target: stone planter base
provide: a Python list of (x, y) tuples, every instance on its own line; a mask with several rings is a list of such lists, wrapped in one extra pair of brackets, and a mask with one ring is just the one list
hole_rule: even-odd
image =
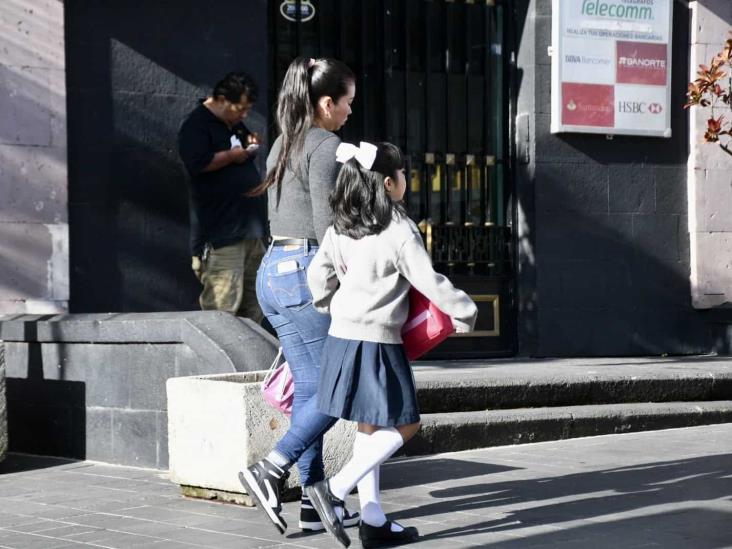
[[(184, 494), (195, 497), (214, 498), (249, 505), (253, 504), (238, 480), (238, 472), (266, 455), (289, 427), (289, 419), (266, 404), (260, 393), (260, 384), (266, 372), (258, 371), (175, 378), (167, 380), (169, 472), (171, 480), (183, 487)], [(333, 475), (350, 459), (356, 423), (340, 421), (325, 436), (324, 454), (326, 475)], [(287, 485), (289, 498), (297, 497), (299, 482), (297, 467), (293, 467)]]
[[(253, 500), (247, 493), (236, 493), (184, 485), (180, 485), (181, 492), (184, 496), (193, 498), (220, 501), (228, 503), (233, 503), (251, 507), (255, 505)], [(300, 491), (291, 489), (287, 491), (288, 494), (297, 495)], [(297, 497), (291, 497), (286, 501), (293, 501)]]

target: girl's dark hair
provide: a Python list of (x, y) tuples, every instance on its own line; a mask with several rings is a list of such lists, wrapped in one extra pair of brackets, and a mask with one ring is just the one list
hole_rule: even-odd
[(229, 101), (236, 104), (241, 100), (242, 94), (251, 102), (255, 102), (258, 96), (258, 87), (254, 79), (247, 72), (231, 72), (226, 75), (214, 86), (212, 96), (215, 98), (222, 96)]
[(275, 183), (277, 187), (277, 203), (279, 204), (283, 176), (286, 168), (296, 173), (300, 171), (297, 162), (303, 148), (307, 132), (311, 127), (315, 118), (317, 102), (321, 97), (328, 96), (335, 102), (348, 93), (348, 85), (355, 81), (355, 76), (349, 67), (337, 60), (329, 58), (316, 59), (311, 67), (309, 58), (299, 57), (291, 63), (284, 77), (277, 101), (276, 122), (282, 138), (281, 147), (274, 167), (268, 172), (265, 181), (248, 194), (255, 196), (263, 193)]
[(388, 194), (384, 185), (384, 177), (391, 177), (396, 183), (399, 170), (404, 168), (404, 160), (399, 148), (388, 142), (377, 143), (377, 153), (371, 170), (365, 169), (356, 159), (352, 159), (343, 164), (336, 182), (335, 188), (330, 198), (330, 203), (333, 214), (333, 225), (337, 234), (342, 234), (354, 239), (359, 239), (365, 236), (379, 233), (388, 227), (395, 213), (407, 216), (402, 204), (394, 202)]

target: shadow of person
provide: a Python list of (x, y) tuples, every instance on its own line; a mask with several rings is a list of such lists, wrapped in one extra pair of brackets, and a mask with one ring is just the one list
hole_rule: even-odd
[[(561, 536), (557, 533), (534, 534), (542, 539), (539, 543), (563, 543), (573, 538), (575, 529), (588, 537), (604, 536), (610, 531), (621, 530), (619, 523), (632, 523), (634, 529), (675, 532), (680, 537), (692, 530), (699, 532), (699, 524), (714, 523), (710, 545), (692, 543), (689, 547), (727, 547), (716, 543), (717, 536), (724, 534), (727, 540), (732, 536), (732, 505), (729, 513), (704, 507), (705, 502), (722, 499), (729, 501), (732, 493), (732, 454), (720, 454), (672, 461), (659, 462), (551, 477), (450, 487), (431, 491), (428, 495), (442, 500), (393, 513), (393, 518), (397, 520), (467, 512), (462, 518), (474, 516), (478, 510), (494, 516), (489, 520), (467, 525), (458, 525), (427, 534), (422, 540), (468, 537), (489, 533), (509, 533), (530, 527), (562, 524), (561, 529), (574, 532)], [(612, 547), (628, 546), (616, 541)], [(423, 470), (424, 477), (429, 478), (430, 470)]]

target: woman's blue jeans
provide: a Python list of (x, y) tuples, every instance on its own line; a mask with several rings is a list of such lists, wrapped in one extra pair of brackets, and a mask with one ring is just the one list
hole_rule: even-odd
[(274, 449), (292, 463), (297, 462), (303, 487), (324, 479), (322, 453), (322, 435), (336, 420), (317, 411), (317, 394), (322, 350), (330, 323), (330, 316), (316, 312), (312, 304), (312, 297), (307, 284), (307, 268), (318, 248), (304, 244), (296, 248), (270, 245), (257, 272), (256, 285), (257, 297), (262, 311), (276, 331), (295, 383), (295, 388), (290, 428)]

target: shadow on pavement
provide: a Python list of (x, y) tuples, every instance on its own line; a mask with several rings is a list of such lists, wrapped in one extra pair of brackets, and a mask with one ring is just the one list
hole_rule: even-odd
[[(518, 533), (515, 541), (495, 543), (491, 547), (567, 546), (568, 541), (577, 547), (612, 547), (626, 547), (637, 546), (644, 541), (663, 547), (726, 548), (732, 536), (732, 513), (700, 506), (700, 502), (722, 499), (732, 499), (732, 454), (721, 454), (695, 458), (654, 463), (546, 478), (479, 484), (434, 490), (429, 495), (444, 500), (394, 513), (395, 520), (424, 517), (451, 511), (482, 511), (496, 518), (467, 526), (449, 528), (424, 536), (421, 541), (455, 538), (498, 532), (510, 535), (514, 530), (567, 523), (567, 528), (525, 536)], [(522, 505), (522, 509), (513, 511), (498, 508), (508, 505)], [(610, 515), (629, 512), (641, 515), (629, 518)], [(431, 465), (425, 462), (423, 475), (431, 477)], [(675, 505), (674, 511), (667, 511), (657, 506)], [(572, 525), (573, 521), (589, 521), (594, 524)], [(679, 545), (686, 538), (688, 545)], [(668, 543), (663, 541), (664, 536), (669, 536)]]
[(446, 458), (442, 459), (431, 458), (422, 466), (412, 458), (407, 461), (391, 461), (384, 464), (381, 469), (380, 483), (382, 490), (395, 489), (406, 487), (416, 484), (432, 483), (486, 475), (518, 469), (510, 466)]
[[(463, 546), (467, 548), (474, 549), (489, 547), (493, 549), (613, 549), (624, 548), (697, 549), (729, 549), (731, 514), (697, 507), (663, 513), (647, 514), (642, 516), (604, 522), (592, 523), (564, 529), (518, 537), (513, 540)], [(459, 532), (445, 535), (456, 536), (492, 532), (497, 529), (484, 527), (468, 533)], [(424, 536), (419, 540), (439, 539), (444, 536)]]
[(16, 473), (48, 468), (73, 463), (81, 463), (80, 461), (55, 457), (41, 456), (17, 453), (8, 453), (6, 458), (0, 464), (0, 475)]
[[(423, 467), (412, 458), (407, 461), (389, 461), (382, 466), (380, 480), (381, 488), (385, 490), (407, 487), (412, 485), (475, 477), (517, 469), (513, 467), (453, 459), (429, 459), (428, 464)], [(286, 536), (289, 539), (295, 539), (306, 538), (322, 532), (297, 532)]]

